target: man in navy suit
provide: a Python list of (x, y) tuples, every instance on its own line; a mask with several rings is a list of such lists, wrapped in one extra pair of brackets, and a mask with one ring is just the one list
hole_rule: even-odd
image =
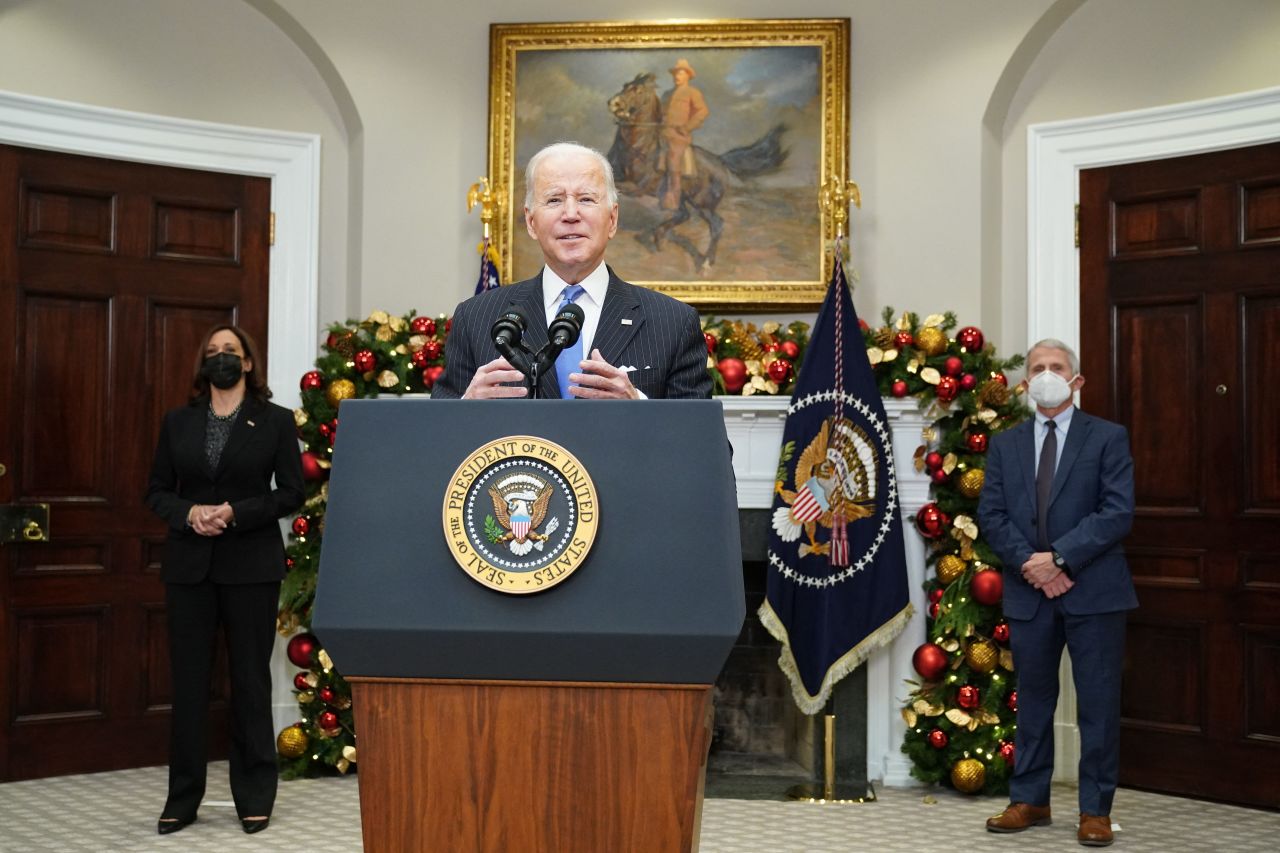
[(1119, 726), (1126, 612), (1138, 605), (1121, 543), (1131, 528), (1134, 505), (1133, 465), (1126, 428), (1074, 409), (1072, 395), (1084, 385), (1075, 353), (1063, 342), (1050, 339), (1035, 344), (1028, 353), (1026, 389), (1037, 407), (1034, 418), (992, 438), (979, 510), (980, 527), (1004, 566), (1004, 613), (1010, 625), (1012, 650), (1018, 676), (1017, 737), (1009, 807), (986, 823), (991, 832), (1015, 832), (1050, 823), (1050, 783), (1053, 767), (1053, 716), (1058, 696), (1058, 670), (1064, 643), (1070, 653), (1077, 695), (1081, 750), (1079, 769), (1080, 844), (1105, 847), (1113, 842), (1110, 813), (1117, 781)]
[(600, 152), (572, 143), (555, 143), (536, 153), (527, 166), (525, 213), (527, 231), (541, 246), (546, 265), (537, 277), (479, 294), (457, 306), (446, 346), (446, 369), (432, 390), (433, 398), (493, 399), (527, 396), (524, 375), (497, 352), (490, 331), (495, 320), (514, 307), (528, 321), (523, 340), (534, 351), (547, 343), (550, 321), (571, 301), (584, 310), (580, 342), (562, 353), (555, 366), (538, 377), (538, 396), (546, 398), (617, 399), (710, 397), (711, 383), (706, 366), (707, 353), (696, 310), (665, 295), (622, 281), (604, 262), (605, 249), (618, 227), (617, 193), (610, 164)]

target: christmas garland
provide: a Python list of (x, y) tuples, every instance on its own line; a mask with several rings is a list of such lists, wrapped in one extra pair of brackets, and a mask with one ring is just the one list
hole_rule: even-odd
[(957, 321), (952, 313), (923, 318), (908, 312), (894, 322), (894, 310), (886, 308), (880, 328), (864, 327), (864, 340), (882, 395), (901, 398), (913, 395), (934, 419), (915, 455), (916, 471), (929, 472), (934, 499), (918, 511), (915, 524), (929, 546), (928, 563), (936, 570), (924, 585), (930, 601), (927, 626), (929, 641), (917, 648), (912, 661), (922, 681), (910, 681), (910, 697), (901, 714), (908, 727), (902, 749), (912, 760), (914, 777), (930, 783), (947, 782), (965, 793), (1004, 793), (1013, 761), (1016, 702), (1016, 678), (1008, 645), (1009, 627), (1001, 618), (1002, 576), (998, 559), (983, 539), (975, 519), (984, 477), (985, 456), (990, 436), (1016, 425), (1027, 416), (1017, 392), (1008, 386), (1004, 371), (1022, 366), (1022, 356), (999, 360), (979, 329), (971, 326), (950, 334)]
[[(929, 637), (938, 639), (917, 649), (916, 661), (925, 681), (915, 684), (904, 715), (909, 725), (903, 750), (913, 758), (915, 776), (930, 782), (947, 780), (964, 790), (1002, 791), (1011, 757), (1013, 679), (1006, 649), (1007, 629), (999, 620), (998, 587), (992, 605), (991, 574), (982, 570), (999, 566), (974, 526), (986, 437), (1019, 421), (1024, 413), (1005, 383), (1003, 370), (1020, 366), (1021, 358), (998, 360), (974, 327), (963, 328), (951, 339), (954, 315), (931, 315), (922, 322), (912, 313), (892, 322), (893, 309), (886, 309), (882, 328), (863, 327), (867, 351), (883, 396), (916, 396), (936, 419), (916, 457), (917, 469), (931, 472), (936, 500), (920, 510), (916, 524), (931, 543), (930, 562), (938, 572), (926, 585), (931, 599)], [(351, 770), (357, 759), (350, 688), (309, 628), (326, 510), (328, 472), (343, 399), (429, 392), (444, 368), (444, 345), (451, 325), (448, 317), (392, 316), (377, 310), (364, 320), (332, 324), (314, 369), (300, 379), (302, 405), (295, 413), (308, 487), (307, 500), (292, 525), (278, 627), (288, 637), (288, 659), (301, 669), (293, 679), (301, 720), (279, 732), (277, 743), (284, 778)], [(809, 325), (802, 322), (753, 324), (709, 317), (701, 321), (715, 394), (790, 395), (808, 344)]]

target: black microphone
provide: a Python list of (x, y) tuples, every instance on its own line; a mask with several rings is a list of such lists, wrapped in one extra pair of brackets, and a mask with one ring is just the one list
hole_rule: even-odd
[(570, 303), (560, 309), (549, 325), (548, 331), (551, 347), (557, 354), (564, 349), (574, 344), (579, 338), (585, 317), (584, 311), (578, 304)]
[(491, 328), (491, 336), (498, 351), (518, 370), (528, 377), (531, 367), (526, 351), (522, 347), (522, 336), (528, 325), (524, 316), (517, 308), (511, 307), (494, 322)]

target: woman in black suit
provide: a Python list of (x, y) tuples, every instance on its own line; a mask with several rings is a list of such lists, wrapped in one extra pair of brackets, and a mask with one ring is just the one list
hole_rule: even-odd
[(205, 790), (209, 693), (216, 629), (223, 625), (231, 679), (231, 721), (230, 786), (244, 832), (257, 832), (267, 826), (276, 795), (277, 765), (271, 709), (269, 662), (274, 642), (279, 590), (287, 562), (277, 521), (299, 509), (305, 494), (294, 417), (288, 409), (272, 404), (253, 339), (237, 326), (225, 325), (211, 329), (197, 355), (191, 403), (166, 413), (145, 500), (169, 527), (162, 567), (169, 627), (173, 697), (168, 798), (157, 827), (160, 834), (174, 833), (194, 821)]

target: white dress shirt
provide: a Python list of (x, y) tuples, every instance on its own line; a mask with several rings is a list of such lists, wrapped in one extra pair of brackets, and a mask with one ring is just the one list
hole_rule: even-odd
[[(585, 289), (575, 303), (583, 309), (584, 319), (581, 332), (582, 348), (584, 358), (589, 358), (601, 315), (609, 283), (609, 274), (605, 263), (601, 262), (588, 276), (578, 283)], [(546, 323), (549, 325), (554, 318), (563, 299), (563, 291), (568, 285), (548, 266), (544, 266), (542, 282)]]

